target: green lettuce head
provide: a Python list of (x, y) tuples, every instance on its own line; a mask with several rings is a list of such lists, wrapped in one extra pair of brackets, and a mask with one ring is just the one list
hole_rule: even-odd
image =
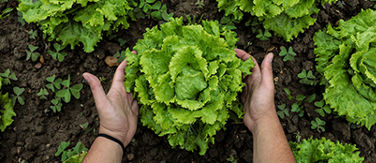
[(138, 101), (142, 105), (140, 109), (141, 122), (160, 136), (167, 135), (170, 146), (178, 146), (189, 151), (193, 151), (199, 147), (201, 155), (205, 154), (209, 142), (214, 143), (214, 136), (216, 132), (224, 127), (232, 112), (239, 118), (243, 116), (241, 103), (239, 101), (238, 94), (245, 85), (242, 81), (243, 77), (250, 75), (254, 64), (251, 60), (243, 61), (237, 58), (235, 53), (236, 33), (220, 29), (218, 23), (214, 21), (205, 21), (200, 25), (184, 25), (181, 17), (157, 27), (147, 30), (143, 39), (139, 40), (134, 49), (138, 54), (132, 54), (128, 48), (126, 54), (128, 65), (126, 69), (126, 78), (125, 85), (127, 92), (133, 92)]
[(263, 24), (265, 29), (274, 31), (273, 32), (277, 35), (283, 38), (287, 41), (290, 41), (296, 37), (306, 29), (308, 28), (316, 22), (316, 18), (311, 17), (319, 12), (318, 6), (327, 3), (332, 3), (338, 0), (217, 0), (219, 10), (224, 10), (226, 16), (232, 15), (235, 20), (243, 20), (243, 13), (248, 13), (252, 15), (257, 17)]
[(360, 152), (358, 150), (355, 145), (347, 144), (342, 144), (339, 142), (333, 142), (325, 138), (317, 139), (308, 138), (310, 139), (305, 139), (301, 142), (297, 143), (294, 142), (290, 144), (297, 162), (300, 163), (314, 163), (318, 162), (339, 163), (363, 163), (364, 158), (359, 156)]
[(376, 11), (370, 10), (366, 10), (347, 21), (341, 20), (338, 27), (333, 28), (330, 24), (326, 31), (320, 31), (316, 33), (314, 39), (316, 47), (314, 51), (316, 56), (317, 66), (318, 72), (322, 73), (324, 77), (322, 84), (326, 85), (326, 90), (324, 94), (325, 101), (340, 115), (346, 116), (346, 119), (350, 122), (366, 126), (369, 130), (376, 122), (376, 28), (375, 24), (376, 20)]

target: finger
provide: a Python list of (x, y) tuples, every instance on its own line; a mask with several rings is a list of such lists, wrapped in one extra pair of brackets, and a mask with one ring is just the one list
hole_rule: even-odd
[(133, 100), (132, 107), (131, 108), (133, 113), (137, 116), (138, 116), (139, 108), (139, 106), (137, 100)]
[(243, 50), (239, 49), (235, 49), (236, 55), (237, 57), (245, 61), (246, 59), (247, 61), (250, 57), (250, 54), (249, 54)]
[(116, 70), (114, 76), (112, 85), (113, 84), (116, 82), (120, 82), (123, 83), (124, 81), (124, 73), (127, 62), (126, 60), (123, 60)]
[(262, 76), (262, 83), (265, 84), (267, 85), (265, 86), (273, 86), (273, 74), (272, 65), (273, 57), (273, 53), (268, 53), (270, 54), (267, 54), (262, 63), (262, 68), (261, 72)]
[(92, 93), (94, 97), (95, 102), (97, 106), (98, 109), (100, 107), (98, 106), (103, 106), (105, 101), (105, 100), (102, 99), (106, 97), (106, 95), (100, 82), (98, 78), (95, 76), (89, 73), (84, 73), (83, 76), (88, 83), (91, 89)]
[(137, 54), (137, 52), (135, 51), (133, 51), (130, 53)]
[(260, 81), (261, 79), (261, 71), (258, 63), (256, 59), (252, 56), (252, 59), (255, 64), (255, 66), (253, 68), (251, 77), (247, 79), (247, 83), (249, 83), (251, 85), (257, 81)]

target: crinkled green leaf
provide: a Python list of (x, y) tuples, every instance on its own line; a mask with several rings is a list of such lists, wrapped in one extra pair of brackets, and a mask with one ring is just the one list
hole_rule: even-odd
[(340, 115), (346, 116), (346, 119), (350, 122), (365, 126), (369, 129), (376, 123), (376, 77), (376, 49), (375, 45), (376, 41), (376, 29), (375, 25), (376, 17), (376, 11), (370, 10), (364, 10), (356, 16), (347, 21), (341, 20), (338, 27), (328, 26), (327, 31), (320, 31), (316, 33), (314, 39), (316, 47), (315, 51), (317, 63), (317, 70), (325, 76), (322, 83), (326, 85), (326, 90), (324, 94), (324, 98), (327, 104), (336, 111)]
[(217, 0), (219, 10), (224, 10), (226, 16), (233, 15), (235, 18), (235, 20), (242, 20), (244, 13), (248, 13), (256, 17), (263, 22), (265, 29), (274, 31), (275, 34), (283, 38), (287, 41), (290, 41), (305, 30), (315, 23), (317, 21), (312, 16), (319, 12), (318, 6), (319, 4), (324, 5), (326, 2), (331, 3), (338, 0), (270, 0)]
[[(17, 115), (16, 114), (13, 109), (12, 100), (8, 97), (8, 93), (2, 94), (3, 92), (0, 91), (0, 131), (3, 132), (4, 132), (5, 129), (12, 124), (13, 120), (13, 117)], [(1, 90), (3, 78), (0, 77), (0, 90)]]
[(243, 61), (237, 58), (234, 50), (237, 38), (235, 33), (230, 31), (220, 31), (218, 22), (210, 21), (205, 21), (200, 25), (183, 25), (182, 18), (176, 18), (158, 27), (147, 29), (143, 39), (139, 40), (134, 49), (138, 54), (132, 54), (130, 50), (126, 50), (128, 65), (125, 71), (125, 87), (128, 92), (133, 92), (135, 96), (142, 105), (140, 109), (141, 122), (160, 136), (167, 135), (170, 146), (178, 146), (189, 151), (193, 151), (199, 148), (201, 155), (205, 154), (209, 143), (214, 143), (214, 136), (217, 131), (223, 128), (229, 117), (229, 111), (233, 111), (239, 118), (243, 115), (238, 95), (244, 85), (242, 78), (251, 74), (251, 69), (254, 65), (253, 60)]
[(129, 27), (128, 20), (129, 18), (133, 18), (133, 14), (131, 12), (132, 8), (130, 5), (134, 5), (134, 1), (128, 0), (63, 0), (21, 0), (18, 9), (22, 14), (26, 22), (33, 23), (40, 25), (44, 33), (48, 34), (52, 40), (55, 39), (62, 42), (63, 47), (70, 45), (72, 49), (77, 45), (82, 44), (85, 52), (92, 52), (97, 43), (102, 39), (102, 33), (113, 29), (115, 30), (120, 26), (125, 29)]
[(336, 143), (324, 138), (319, 139), (315, 139), (309, 138), (310, 139), (305, 139), (301, 142), (290, 143), (292, 149), (296, 160), (299, 163), (325, 162), (334, 163), (340, 162), (343, 163), (359, 163), (363, 162), (364, 158), (359, 156), (361, 154), (358, 150), (355, 145), (347, 144), (342, 144), (337, 141)]

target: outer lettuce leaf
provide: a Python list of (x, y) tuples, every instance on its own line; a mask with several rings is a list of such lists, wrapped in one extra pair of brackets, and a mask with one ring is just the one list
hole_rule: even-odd
[(290, 41), (312, 25), (317, 21), (311, 16), (319, 12), (318, 6), (321, 1), (322, 6), (326, 3), (332, 3), (338, 0), (321, 0), (323, 1), (315, 0), (237, 0), (233, 1), (227, 0), (217, 0), (219, 10), (224, 10), (226, 16), (230, 15), (234, 15), (236, 20), (242, 20), (244, 12), (248, 13), (259, 18), (259, 20), (263, 22), (265, 29), (274, 31), (275, 34), (283, 38), (287, 41)]
[[(13, 109), (12, 101), (11, 100), (8, 96), (8, 93), (2, 95), (0, 91), (0, 131), (3, 132), (4, 132), (5, 129), (12, 124), (13, 120), (12, 118), (15, 116), (16, 116), (16, 114)], [(0, 76), (0, 89), (1, 91), (2, 81), (3, 79)]]
[(41, 26), (43, 32), (49, 35), (51, 40), (56, 39), (57, 41), (61, 41), (63, 46), (70, 45), (72, 50), (76, 46), (82, 43), (85, 52), (92, 52), (97, 43), (102, 39), (102, 33), (106, 31), (110, 32), (111, 28), (115, 30), (120, 26), (125, 29), (129, 27), (128, 20), (129, 18), (133, 18), (131, 11), (134, 3), (132, 0), (77, 0), (79, 1), (71, 0), (20, 0), (18, 10), (23, 13), (23, 18), (29, 23), (36, 23)]
[(214, 136), (218, 130), (223, 129), (229, 117), (229, 112), (232, 111), (242, 118), (241, 104), (237, 97), (243, 86), (242, 77), (249, 75), (254, 64), (252, 60), (242, 61), (237, 58), (234, 50), (237, 39), (235, 33), (230, 31), (220, 32), (218, 23), (213, 21), (205, 21), (200, 25), (184, 25), (181, 17), (159, 26), (148, 30), (144, 35), (144, 39), (139, 40), (134, 48), (139, 54), (133, 55), (129, 49), (125, 52), (127, 57), (128, 65), (125, 71), (126, 75), (125, 87), (128, 92), (133, 92), (142, 106), (140, 110), (141, 122), (160, 136), (167, 135), (170, 146), (178, 146), (189, 151), (193, 151), (199, 148), (201, 155), (205, 154), (209, 143), (214, 143)]
[(376, 20), (376, 11), (370, 10), (365, 10), (360, 13), (348, 21), (341, 20), (338, 27), (334, 28), (329, 25), (327, 31), (320, 31), (316, 33), (314, 39), (316, 47), (315, 50), (317, 65), (317, 70), (324, 75), (323, 84), (327, 86), (324, 95), (325, 101), (340, 115), (346, 116), (347, 120), (355, 124), (363, 125), (369, 129), (376, 123), (376, 53), (376, 27), (374, 23)]
[(359, 156), (360, 152), (358, 150), (355, 145), (346, 144), (342, 144), (338, 141), (335, 143), (325, 138), (319, 139), (313, 139), (311, 138), (307, 140), (305, 138), (302, 142), (298, 143), (290, 143), (295, 157), (298, 163), (305, 163), (320, 162), (337, 163), (339, 162), (344, 163), (359, 163), (363, 162), (364, 158)]

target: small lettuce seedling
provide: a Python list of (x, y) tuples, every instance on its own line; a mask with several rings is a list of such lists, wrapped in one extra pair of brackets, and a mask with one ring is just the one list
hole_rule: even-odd
[(61, 83), (64, 87), (65, 89), (60, 90), (57, 92), (56, 93), (56, 97), (62, 98), (65, 101), (63, 102), (69, 103), (71, 99), (71, 96), (76, 97), (74, 98), (79, 99), (80, 97), (80, 92), (83, 87), (83, 84), (77, 84), (71, 87), (70, 84), (70, 75), (69, 75), (67, 80), (62, 81)]
[(279, 56), (284, 57), (283, 60), (284, 62), (288, 61), (292, 61), (296, 60), (294, 58), (297, 54), (293, 51), (292, 47), (289, 47), (288, 52), (286, 48), (287, 47), (282, 46), (281, 49), (281, 53), (280, 51)]
[(288, 95), (288, 99), (291, 100), (293, 99), (293, 95), (292, 97), (291, 92), (288, 88), (284, 88), (284, 92)]
[(45, 88), (41, 88), (37, 95), (38, 97), (39, 95), (40, 99), (48, 100), (47, 99), (48, 94), (49, 96), (48, 90)]
[(315, 112), (317, 112), (317, 113), (321, 115), (319, 116), (325, 117), (325, 114), (331, 114), (332, 111), (331, 110), (329, 106), (327, 104), (326, 106), (324, 100), (320, 100), (322, 101), (318, 101), (314, 103), (315, 106), (319, 108), (320, 109), (316, 109)]
[(15, 105), (18, 100), (19, 104), (24, 105), (25, 103), (23, 97), (21, 96), (25, 90), (24, 88), (15, 87), (13, 88), (14, 96), (12, 98), (13, 106)]
[(312, 85), (312, 86), (317, 84), (319, 82), (316, 79), (316, 78), (313, 74), (311, 70), (307, 71), (304, 68), (301, 73), (298, 74), (298, 76), (299, 80), (300, 78), (299, 83), (308, 85)]
[(62, 62), (67, 55), (67, 53), (63, 52), (59, 52), (64, 49), (64, 47), (57, 43), (54, 43), (53, 45), (55, 49), (55, 52), (50, 50), (48, 50), (48, 54), (55, 60), (59, 60), (57, 61)]
[(53, 75), (53, 76), (46, 78), (46, 82), (47, 81), (50, 83), (46, 85), (46, 88), (50, 89), (53, 92), (55, 92), (55, 88), (59, 90), (60, 88), (61, 90), (61, 87), (62, 79), (58, 78), (59, 79), (56, 79), (56, 75)]
[(31, 35), (29, 37), (30, 39), (34, 39), (34, 41), (37, 37), (37, 30), (31, 30), (27, 32), (29, 33), (27, 34)]
[(263, 41), (269, 40), (269, 38), (273, 35), (267, 30), (265, 30), (264, 34), (260, 28), (259, 33), (260, 34), (256, 35), (256, 39), (257, 38)]
[(162, 20), (168, 21), (172, 16), (173, 18), (173, 13), (170, 13), (170, 15), (167, 11), (167, 7), (166, 5), (162, 5), (161, 1), (153, 0), (140, 0), (139, 4), (137, 9), (135, 9), (136, 16), (137, 18), (141, 18), (143, 19), (147, 17), (150, 17), (156, 20)]
[(64, 163), (71, 163), (82, 162), (82, 161), (86, 155), (88, 150), (81, 142), (78, 142), (74, 148), (72, 149), (66, 149), (69, 147), (70, 143), (71, 142), (65, 142), (63, 141), (58, 147), (58, 149), (55, 155), (57, 157), (61, 155), (61, 161)]
[(0, 77), (2, 78), (2, 82), (6, 85), (7, 85), (11, 84), (11, 80), (15, 81), (19, 80), (18, 79), (13, 71), (11, 74), (10, 69), (7, 69), (4, 73), (0, 73)]
[(326, 122), (317, 117), (316, 117), (314, 121), (312, 119), (311, 124), (311, 129), (312, 129), (316, 130), (315, 129), (319, 132), (325, 132), (325, 127), (324, 129)]
[(287, 110), (286, 104), (282, 104), (277, 106), (279, 110), (280, 111), (277, 111), (278, 116), (282, 119), (283, 119), (288, 116), (290, 115), (289, 112), (288, 108)]
[(27, 55), (26, 60), (29, 60), (31, 57), (31, 59), (33, 62), (37, 61), (38, 57), (39, 59), (40, 53), (34, 51), (38, 49), (39, 48), (33, 45), (29, 44), (28, 46), (29, 50), (26, 50)]
[(0, 19), (5, 18), (9, 16), (13, 10), (13, 8), (7, 8), (3, 10), (0, 14)]

